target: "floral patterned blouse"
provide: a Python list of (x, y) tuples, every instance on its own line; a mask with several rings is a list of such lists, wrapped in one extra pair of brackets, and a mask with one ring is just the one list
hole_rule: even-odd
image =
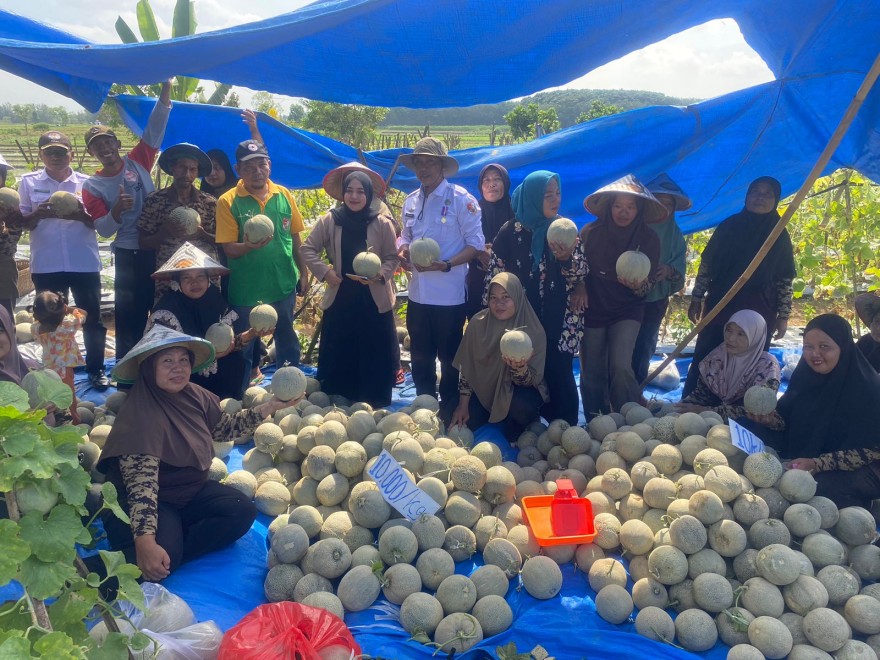
[(84, 365), (85, 363), (76, 339), (76, 332), (80, 329), (85, 318), (85, 312), (75, 308), (66, 315), (59, 326), (55, 330), (48, 332), (39, 332), (38, 337), (43, 350), (42, 360), (45, 367), (53, 370), (63, 376), (66, 369)]

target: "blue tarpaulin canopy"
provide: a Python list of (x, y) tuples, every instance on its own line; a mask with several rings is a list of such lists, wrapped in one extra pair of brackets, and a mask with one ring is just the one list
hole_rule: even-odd
[[(7, 12), (0, 12), (0, 67), (66, 94), (91, 109), (97, 108), (111, 82), (148, 83), (181, 74), (321, 100), (409, 107), (460, 106), (506, 100), (565, 83), (627, 53), (707, 21), (725, 17), (736, 20), (747, 42), (762, 56), (777, 80), (686, 107), (653, 107), (636, 110), (562, 130), (526, 144), (454, 152), (462, 166), (456, 180), (475, 191), (479, 169), (496, 160), (509, 168), (515, 185), (537, 167), (559, 172), (563, 183), (562, 214), (586, 221), (581, 201), (589, 192), (631, 171), (644, 180), (666, 170), (694, 198), (694, 208), (678, 218), (686, 232), (709, 227), (741, 208), (749, 181), (766, 173), (779, 178), (787, 195), (800, 185), (836, 126), (878, 51), (876, 36), (880, 31), (880, 3), (854, 0), (728, 0), (712, 2), (623, 0), (517, 0), (501, 4), (472, 0), (426, 3), (421, 0), (337, 0), (317, 3), (273, 19), (179, 39), (132, 45), (94, 45)], [(355, 158), (356, 152), (346, 145), (266, 120), (264, 132), (272, 155), (274, 179), (293, 187), (316, 187), (328, 169)], [(184, 140), (230, 152), (245, 136), (235, 110), (178, 103), (171, 116), (165, 146)], [(873, 91), (826, 171), (851, 166), (880, 181), (880, 90)], [(152, 100), (119, 98), (125, 122), (138, 133), (143, 129)], [(367, 163), (387, 177), (400, 149), (366, 153)], [(408, 191), (417, 185), (410, 171), (400, 169), (392, 185)], [(364, 75), (351, 76), (353, 62)]]

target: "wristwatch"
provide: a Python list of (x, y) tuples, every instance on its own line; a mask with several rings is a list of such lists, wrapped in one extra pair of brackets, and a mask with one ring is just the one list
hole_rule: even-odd
[(444, 262), (446, 266), (443, 272), (450, 272), (452, 267), (452, 264), (450, 260), (444, 260)]

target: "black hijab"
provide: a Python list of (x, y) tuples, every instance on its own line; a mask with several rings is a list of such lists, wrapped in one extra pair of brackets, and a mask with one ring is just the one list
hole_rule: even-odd
[(193, 336), (204, 337), (207, 330), (211, 325), (219, 322), (221, 317), (227, 312), (229, 305), (217, 286), (211, 283), (204, 294), (198, 299), (189, 298), (183, 292), (170, 290), (155, 304), (153, 311), (166, 310), (174, 314), (181, 325), (182, 332)]
[(212, 160), (216, 160), (221, 166), (225, 173), (226, 177), (223, 185), (216, 188), (207, 182), (203, 176), (200, 182), (200, 190), (217, 198), (219, 198), (222, 194), (235, 187), (238, 179), (236, 174), (226, 153), (219, 149), (212, 149), (206, 153)]
[[(511, 203), (510, 192), (510, 180), (508, 172), (504, 167), (496, 163), (491, 163), (482, 169), (479, 176), (478, 185), (480, 192), (479, 205), (481, 209), (481, 221), (486, 243), (492, 243), (503, 224), (515, 216)], [(502, 197), (497, 202), (490, 202), (483, 197), (482, 188), (483, 180), (491, 170), (496, 170), (502, 179), (503, 189)]]
[(0, 361), (0, 381), (12, 382), (18, 385), (31, 368), (39, 368), (34, 364), (29, 364), (19, 352), (16, 335), (16, 327), (12, 316), (4, 306), (0, 305), (0, 330), (7, 335), (10, 345), (10, 350)]
[[(746, 197), (758, 183), (768, 184), (774, 192), (776, 204), (771, 212), (763, 214), (754, 213), (744, 208), (738, 213), (725, 219), (716, 229), (704, 251), (702, 257), (708, 267), (708, 273), (712, 281), (713, 290), (726, 292), (745, 270), (778, 222), (780, 217), (775, 207), (779, 202), (781, 195), (781, 184), (773, 177), (761, 176), (750, 183)], [(795, 278), (796, 273), (791, 240), (788, 231), (784, 230), (746, 284), (744, 289), (765, 290), (779, 280)]]
[(358, 180), (363, 186), (366, 196), (366, 205), (359, 211), (352, 211), (344, 202), (330, 211), (336, 224), (345, 229), (354, 229), (363, 232), (365, 238), (367, 225), (379, 216), (371, 207), (374, 194), (371, 180), (364, 172), (354, 171), (346, 175), (343, 180), (343, 194), (351, 180)]
[(806, 327), (804, 333), (817, 329), (826, 333), (840, 348), (840, 358), (835, 368), (828, 374), (817, 374), (803, 356), (792, 374), (787, 390), (778, 403), (777, 410), (786, 422), (787, 455), (792, 458), (796, 457), (813, 458), (826, 452), (879, 446), (880, 442), (880, 378), (855, 345), (850, 324), (840, 316), (833, 314), (823, 314), (810, 321)]
[[(621, 254), (630, 250), (639, 250), (647, 256), (651, 263), (651, 273), (656, 268), (660, 253), (660, 244), (658, 235), (647, 224), (644, 219), (645, 200), (638, 196), (630, 195), (635, 199), (638, 209), (637, 217), (627, 227), (620, 227), (614, 222), (611, 211), (614, 202), (606, 204), (596, 221), (586, 226), (580, 233), (591, 275), (617, 283), (616, 262)], [(616, 193), (623, 196), (628, 193)]]

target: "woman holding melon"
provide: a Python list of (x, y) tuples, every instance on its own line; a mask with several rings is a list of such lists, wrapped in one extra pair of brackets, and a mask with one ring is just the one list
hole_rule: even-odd
[(546, 350), (545, 373), (549, 391), (549, 401), (541, 413), (547, 420), (564, 419), (570, 424), (576, 424), (578, 419), (578, 396), (571, 361), (576, 356), (583, 330), (582, 321), (586, 300), (584, 281), (587, 266), (574, 224), (569, 220), (559, 218), (558, 213), (561, 202), (561, 185), (559, 175), (542, 169), (528, 175), (513, 193), (512, 200), (515, 217), (504, 223), (494, 240), (487, 281), (502, 270), (516, 275), (546, 334)]
[(596, 415), (619, 410), (624, 403), (643, 399), (632, 365), (633, 350), (644, 314), (645, 296), (650, 286), (650, 274), (656, 270), (660, 252), (660, 243), (657, 234), (649, 228), (648, 223), (663, 221), (667, 216), (667, 210), (644, 186), (635, 176), (630, 174), (596, 191), (584, 200), (584, 207), (598, 219), (580, 232), (590, 270), (586, 278), (589, 304), (584, 318), (585, 330), (580, 352), (581, 364), (581, 389), (585, 418), (589, 420)]
[(731, 418), (738, 419), (747, 415), (743, 400), (748, 389), (757, 385), (769, 388), (775, 392), (779, 387), (781, 375), (779, 364), (775, 357), (764, 350), (766, 335), (766, 323), (762, 316), (753, 310), (740, 310), (731, 316), (724, 329), (724, 342), (710, 353), (699, 365), (700, 379), (696, 389), (675, 406), (679, 413), (710, 411), (717, 412), (726, 421)]
[(169, 283), (169, 289), (154, 306), (146, 326), (147, 331), (158, 324), (193, 336), (207, 338), (214, 324), (221, 324), (228, 328), (228, 335), (232, 342), (227, 345), (217, 343), (216, 361), (204, 369), (192, 374), (191, 381), (212, 392), (221, 398), (241, 399), (245, 365), (241, 350), (255, 338), (269, 333), (260, 333), (251, 328), (235, 337), (231, 326), (238, 317), (236, 312), (232, 310), (219, 288), (212, 280), (227, 273), (228, 269), (194, 246), (187, 242), (175, 252), (167, 262), (152, 275), (155, 280)]
[(818, 484), (816, 494), (832, 499), (839, 507), (861, 506), (869, 510), (872, 500), (880, 498), (880, 377), (854, 343), (852, 329), (846, 320), (836, 314), (823, 314), (811, 320), (804, 330), (802, 356), (790, 379), (787, 389), (772, 414), (760, 416), (750, 415), (746, 425), (784, 458), (790, 458), (789, 467), (812, 472)]
[(391, 220), (372, 209), (373, 198), (384, 194), (385, 184), (380, 175), (357, 163), (351, 163), (330, 171), (323, 180), (324, 191), (342, 203), (323, 216), (314, 226), (300, 250), (303, 261), (316, 278), (327, 284), (321, 304), (323, 311), (318, 360), (318, 379), (326, 393), (341, 395), (353, 401), (363, 401), (377, 407), (389, 404), (398, 366), (398, 344), (392, 308), (396, 298), (390, 284), (398, 263), (395, 228)]
[(488, 308), (477, 313), (468, 324), (453, 363), (460, 373), (459, 386), (459, 403), (453, 414), (450, 426), (467, 426), (474, 430), (486, 423), (504, 422), (505, 437), (513, 443), (530, 423), (539, 419), (541, 408), (548, 399), (547, 385), (544, 379), (546, 348), (545, 332), (516, 275), (503, 272), (493, 277), (489, 285)]
[[(752, 181), (747, 190), (744, 209), (719, 224), (702, 253), (700, 267), (694, 284), (688, 317), (696, 325), (704, 314), (715, 306), (743, 273), (780, 219), (777, 209), (781, 196), (781, 183), (773, 177), (763, 176)], [(716, 346), (722, 342), (724, 326), (732, 314), (741, 309), (752, 309), (764, 317), (769, 330), (764, 349), (769, 348), (771, 337), (781, 339), (786, 333), (792, 302), (792, 281), (796, 274), (791, 240), (787, 230), (783, 231), (769, 252), (744, 286), (725, 307), (698, 335), (692, 361), (683, 392), (685, 397), (696, 387), (699, 377), (699, 362)]]

